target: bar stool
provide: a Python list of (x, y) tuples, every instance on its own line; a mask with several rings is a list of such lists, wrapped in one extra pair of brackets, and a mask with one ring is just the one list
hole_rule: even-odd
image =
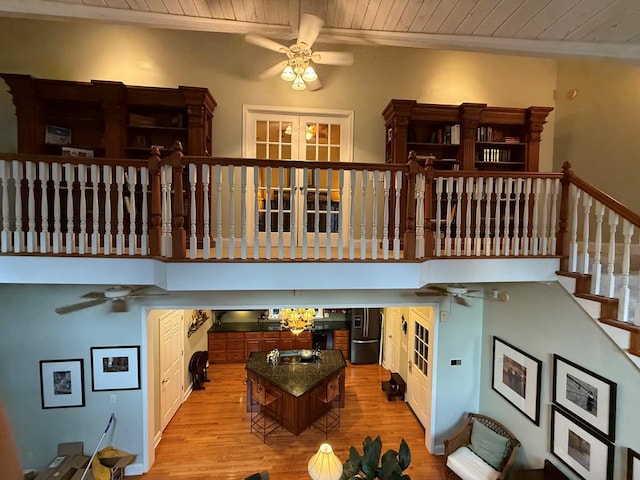
[(336, 407), (335, 402), (340, 398), (340, 375), (337, 375), (325, 384), (314, 391), (315, 396), (323, 405), (323, 414), (319, 419), (315, 421), (313, 425), (325, 433), (325, 439), (327, 439), (329, 433), (335, 429), (339, 429), (340, 425), (340, 401)]
[(263, 384), (251, 378), (251, 395), (252, 401), (257, 402), (258, 408), (251, 407), (251, 432), (262, 438), (264, 443), (266, 443), (266, 438), (281, 426), (282, 417), (280, 397), (278, 395), (268, 392)]

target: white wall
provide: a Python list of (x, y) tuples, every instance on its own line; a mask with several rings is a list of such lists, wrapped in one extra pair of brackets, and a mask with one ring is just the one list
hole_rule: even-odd
[[(567, 301), (569, 294), (557, 283), (547, 285), (535, 283), (499, 285), (510, 293), (510, 299), (508, 303), (486, 302), (484, 313), (484, 326), (482, 334), (482, 366), (480, 398), (480, 412), (494, 417), (506, 426), (523, 444), (517, 459), (518, 464), (540, 468), (545, 458), (549, 458), (564, 471), (568, 470), (559, 460), (549, 453), (550, 425), (550, 407), (552, 400), (552, 360), (555, 353), (616, 383), (618, 395), (617, 404), (614, 478), (620, 480), (626, 478), (626, 446), (640, 451), (640, 412), (637, 407), (640, 396), (640, 371), (588, 315), (574, 301)], [(541, 413), (540, 426), (536, 425), (495, 392), (491, 387), (491, 371), (492, 343), (494, 335), (519, 348), (542, 362), (541, 399)]]

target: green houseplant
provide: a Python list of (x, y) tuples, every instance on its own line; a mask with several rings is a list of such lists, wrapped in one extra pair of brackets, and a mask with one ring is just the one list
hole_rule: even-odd
[(343, 473), (340, 480), (364, 479), (371, 480), (410, 480), (410, 476), (402, 473), (409, 466), (411, 458), (410, 450), (404, 439), (401, 440), (399, 451), (388, 449), (381, 457), (382, 449), (382, 442), (379, 435), (373, 440), (368, 435), (363, 442), (363, 453), (362, 457), (354, 446), (350, 447), (349, 459), (343, 465)]

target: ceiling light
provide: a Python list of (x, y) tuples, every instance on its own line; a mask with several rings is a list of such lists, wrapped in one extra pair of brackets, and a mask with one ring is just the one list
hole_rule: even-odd
[(281, 79), (285, 80), (286, 81), (292, 81), (296, 78), (296, 74), (294, 73), (293, 68), (289, 65), (287, 65), (283, 70), (281, 74)]
[(300, 75), (297, 75), (295, 79), (292, 84), (292, 89), (300, 91), (306, 89), (306, 85), (304, 81)]
[(307, 82), (311, 82), (317, 80), (318, 76), (312, 66), (308, 65), (310, 66), (307, 66), (302, 75), (303, 80)]

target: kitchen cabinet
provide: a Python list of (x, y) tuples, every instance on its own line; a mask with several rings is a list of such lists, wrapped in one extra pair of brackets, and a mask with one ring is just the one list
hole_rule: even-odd
[(297, 336), (288, 331), (250, 332), (210, 332), (208, 334), (208, 350), (210, 363), (221, 363), (244, 362), (252, 352), (263, 351), (269, 351), (275, 348), (281, 350), (289, 350), (310, 349), (312, 341), (311, 332), (306, 331)]
[(246, 360), (245, 345), (245, 332), (208, 332), (208, 353), (210, 363), (221, 363), (242, 362)]
[(337, 330), (333, 331), (334, 341), (334, 349), (342, 351), (343, 356), (345, 360), (349, 360), (349, 330), (343, 329), (345, 330)]

